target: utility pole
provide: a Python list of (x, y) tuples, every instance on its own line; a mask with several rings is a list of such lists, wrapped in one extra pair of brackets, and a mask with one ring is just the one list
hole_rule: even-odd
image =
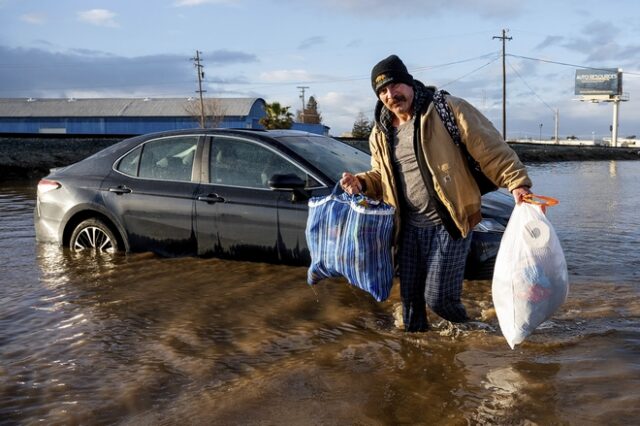
[(541, 144), (542, 142), (542, 133), (543, 123), (540, 123), (539, 126), (539, 132), (540, 130), (539, 136), (539, 140)]
[(506, 71), (505, 52), (505, 48), (506, 40), (512, 40), (512, 37), (506, 37), (507, 30), (503, 29), (502, 32), (502, 36), (493, 36), (493, 39), (502, 39), (502, 57), (503, 79), (503, 137), (505, 141), (507, 140), (506, 131)]
[(198, 82), (198, 90), (195, 92), (199, 94), (200, 104), (200, 127), (203, 128), (205, 127), (205, 114), (203, 98), (203, 92), (207, 91), (202, 89), (202, 80), (204, 77), (204, 66), (201, 64), (200, 51), (196, 50), (196, 56), (190, 59), (194, 61), (194, 64), (197, 72)]
[(558, 137), (559, 129), (559, 109), (557, 108), (556, 107), (554, 119), (555, 123), (555, 134), (554, 132), (555, 138), (555, 144), (559, 144), (559, 135)]
[(613, 147), (617, 147), (618, 131), (619, 108), (620, 98), (619, 96), (615, 96), (613, 103), (613, 124), (611, 129), (612, 133), (612, 139), (611, 137)]
[(308, 86), (297, 86), (298, 89), (300, 89), (301, 93), (300, 97), (302, 101), (301, 117), (299, 117), (303, 120), (301, 121), (304, 122), (304, 118), (305, 102), (305, 89), (307, 89), (310, 87)]

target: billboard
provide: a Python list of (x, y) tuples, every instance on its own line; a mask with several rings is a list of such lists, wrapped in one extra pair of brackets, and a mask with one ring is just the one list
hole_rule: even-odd
[(580, 69), (576, 70), (575, 85), (575, 94), (587, 96), (590, 95), (622, 95), (622, 72), (615, 68), (609, 69)]

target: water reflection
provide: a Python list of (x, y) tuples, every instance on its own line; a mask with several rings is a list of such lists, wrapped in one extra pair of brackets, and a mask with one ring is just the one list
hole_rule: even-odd
[(638, 162), (630, 161), (624, 162), (608, 162), (552, 163), (533, 168), (531, 172), (534, 183), (534, 191), (560, 198), (560, 204), (549, 209), (547, 214), (558, 234), (564, 249), (572, 281), (591, 281), (624, 282), (631, 284), (639, 282), (640, 259), (637, 255), (640, 249), (640, 216), (635, 213), (640, 202), (640, 198), (635, 190), (640, 184), (640, 173), (638, 169)]
[[(477, 416), (474, 420), (484, 424), (548, 424), (555, 423), (558, 416), (559, 407), (556, 406), (556, 396), (557, 390), (548, 384), (555, 383), (560, 366), (552, 363), (518, 362), (514, 364), (489, 370), (483, 383), (489, 394), (481, 403), (477, 411)], [(531, 417), (524, 413), (537, 413)]]

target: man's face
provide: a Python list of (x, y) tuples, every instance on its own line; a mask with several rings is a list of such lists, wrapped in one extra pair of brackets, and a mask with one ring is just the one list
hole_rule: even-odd
[(382, 88), (378, 93), (378, 97), (382, 101), (386, 108), (396, 115), (411, 114), (412, 112), (412, 106), (414, 94), (413, 87), (403, 83), (392, 83)]

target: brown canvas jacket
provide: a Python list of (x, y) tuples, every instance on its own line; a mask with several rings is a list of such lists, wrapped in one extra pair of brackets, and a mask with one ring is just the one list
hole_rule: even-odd
[[(481, 219), (481, 196), (477, 186), (468, 169), (466, 159), (454, 143), (434, 108), (432, 103), (419, 118), (420, 122), (418, 151), (417, 155), (421, 155), (431, 174), (434, 189), (462, 236), (466, 236)], [(506, 188), (510, 191), (518, 187), (532, 185), (525, 168), (518, 157), (487, 118), (465, 100), (447, 95), (447, 101), (454, 113), (461, 137), (469, 152), (480, 165), (485, 175), (500, 187)], [(371, 170), (357, 175), (364, 183), (365, 195), (375, 199), (380, 199), (396, 208), (396, 242), (400, 228), (400, 206), (389, 145), (384, 133), (376, 124), (369, 138), (371, 154)]]

